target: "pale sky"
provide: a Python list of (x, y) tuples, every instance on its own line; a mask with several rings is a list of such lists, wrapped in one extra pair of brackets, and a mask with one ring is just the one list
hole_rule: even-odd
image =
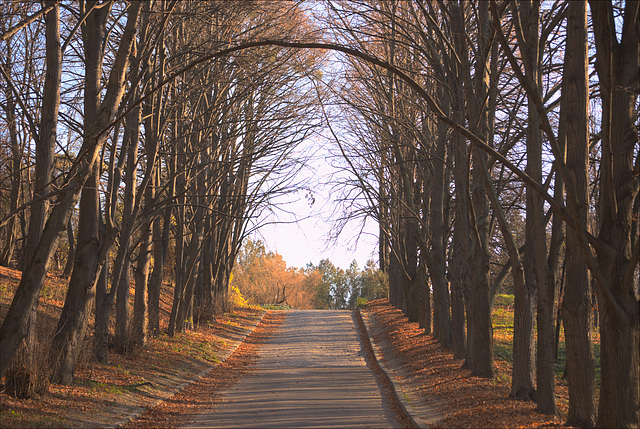
[[(378, 263), (378, 225), (374, 220), (368, 220), (363, 229), (360, 220), (348, 224), (336, 242), (329, 242), (335, 217), (342, 214), (334, 201), (337, 195), (333, 194), (336, 179), (345, 174), (339, 167), (345, 164), (336, 148), (335, 135), (323, 127), (302, 143), (300, 150), (314, 155), (300, 175), (300, 180), (309, 180), (315, 201), (311, 208), (303, 192), (289, 196), (280, 201), (286, 211), (292, 212), (301, 220), (295, 221), (295, 217), (281, 213), (276, 217), (272, 215), (267, 220), (272, 221), (291, 222), (263, 226), (251, 237), (261, 239), (269, 250), (279, 253), (290, 267), (304, 267), (311, 261), (315, 266), (323, 259), (329, 259), (336, 266), (346, 270), (354, 259), (360, 268), (364, 268), (367, 261), (371, 259)], [(345, 64), (332, 53), (324, 71), (324, 84), (331, 89), (333, 85), (331, 76), (337, 76)], [(345, 111), (325, 103), (325, 113), (330, 116), (333, 129), (341, 138), (348, 138), (342, 131), (341, 119)]]
[[(366, 230), (370, 233), (361, 235), (356, 246), (356, 231), (344, 231), (336, 243), (327, 243), (331, 228), (331, 221), (318, 215), (290, 224), (279, 224), (263, 226), (255, 237), (260, 238), (266, 245), (267, 249), (278, 253), (282, 255), (288, 266), (303, 267), (311, 261), (315, 266), (323, 259), (330, 259), (333, 264), (344, 269), (348, 268), (352, 261), (356, 260), (359, 267), (363, 268), (368, 259), (378, 260), (377, 252), (378, 248), (376, 232), (376, 225), (372, 222), (368, 222)], [(292, 207), (299, 208), (298, 214), (311, 211), (304, 200), (293, 204)], [(315, 203), (318, 204), (318, 196)]]
[[(335, 243), (328, 242), (331, 232), (335, 208), (334, 197), (331, 193), (331, 188), (336, 183), (331, 180), (332, 175), (339, 174), (337, 169), (327, 159), (327, 151), (321, 147), (316, 155), (301, 175), (311, 181), (311, 187), (315, 201), (312, 207), (302, 191), (279, 200), (287, 212), (295, 213), (295, 217), (282, 212), (276, 218), (273, 214), (266, 218), (270, 221), (293, 222), (272, 224), (261, 227), (258, 232), (253, 234), (251, 238), (258, 238), (264, 242), (268, 250), (279, 253), (290, 267), (304, 267), (311, 261), (315, 266), (323, 259), (329, 259), (336, 266), (347, 269), (354, 259), (362, 269), (370, 258), (378, 262), (377, 224), (369, 219), (361, 235), (359, 221), (348, 225)], [(303, 143), (316, 146), (321, 144), (314, 140)]]

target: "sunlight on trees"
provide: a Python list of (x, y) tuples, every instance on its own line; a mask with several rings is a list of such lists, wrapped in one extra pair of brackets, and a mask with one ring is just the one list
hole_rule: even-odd
[[(569, 409), (567, 423), (582, 426), (637, 427), (640, 420), (640, 145), (638, 141), (640, 3), (635, 1), (383, 1), (365, 0), (306, 2), (147, 1), (0, 2), (0, 265), (22, 270), (21, 281), (0, 325), (0, 374), (4, 378), (45, 365), (54, 382), (70, 385), (81, 352), (105, 363), (110, 352), (129, 353), (144, 347), (150, 335), (183, 333), (229, 309), (230, 279), (250, 302), (306, 308), (350, 309), (367, 300), (385, 297), (481, 378), (494, 376), (492, 309), (500, 292), (514, 291), (512, 397), (536, 402), (540, 413), (557, 414), (555, 358), (561, 326), (566, 334)], [(312, 187), (298, 176), (310, 157), (299, 144), (309, 138), (324, 139), (332, 154), (325, 160), (341, 170), (334, 175), (336, 234), (372, 219), (379, 225), (379, 262), (341, 270), (327, 260), (293, 269), (260, 242), (249, 240), (279, 197)], [(54, 338), (35, 338), (38, 304), (47, 273), (70, 278)], [(168, 326), (159, 326), (159, 290), (167, 282), (174, 292)], [(596, 385), (593, 328), (600, 329), (602, 377)], [(37, 363), (36, 349), (50, 351), (45, 364)]]
[(379, 270), (373, 261), (369, 261), (364, 270), (360, 270), (355, 260), (346, 271), (333, 265), (330, 260), (323, 260), (315, 267), (311, 262), (304, 268), (287, 267), (285, 262), (279, 254), (266, 250), (265, 245), (259, 240), (248, 239), (242, 247), (232, 274), (232, 285), (238, 288), (250, 304), (285, 306), (297, 309), (352, 309), (371, 300), (388, 297), (388, 280), (385, 274)]

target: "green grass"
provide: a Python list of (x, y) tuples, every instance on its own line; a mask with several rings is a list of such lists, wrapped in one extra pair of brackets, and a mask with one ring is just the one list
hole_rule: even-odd
[(357, 308), (366, 307), (369, 305), (369, 301), (365, 298), (361, 297), (358, 297), (356, 302), (356, 306)]
[(496, 296), (495, 301), (495, 307), (509, 307), (513, 308), (514, 302), (514, 295), (505, 294), (501, 294)]
[(286, 304), (263, 304), (265, 305), (260, 306), (266, 310), (290, 310), (293, 308), (292, 307)]
[(118, 395), (123, 394), (127, 388), (126, 386), (111, 384), (113, 383), (97, 382), (99, 381), (89, 380), (85, 381), (75, 379), (74, 383), (79, 385), (86, 386), (92, 389), (97, 390), (101, 392)]
[(57, 416), (44, 415), (28, 412), (22, 412), (14, 410), (2, 410), (0, 413), (0, 427), (18, 427), (22, 426), (37, 427), (62, 427), (66, 426), (63, 419), (56, 417)]
[[(513, 362), (513, 351), (512, 346), (514, 318), (513, 309), (514, 295), (497, 295), (492, 315), (492, 322), (494, 338), (494, 359), (506, 362), (510, 364)], [(555, 374), (558, 379), (562, 379), (564, 375), (566, 360), (566, 346), (564, 340), (563, 328), (561, 326), (561, 333), (558, 348), (558, 357), (555, 361)], [(594, 345), (595, 369), (596, 385), (599, 386), (600, 380), (600, 342), (595, 340)], [(510, 374), (501, 374), (498, 370), (497, 377), (510, 377)]]
[[(220, 359), (217, 353), (216, 343), (203, 341), (198, 337), (187, 334), (181, 334), (173, 338), (166, 338), (166, 343), (171, 349), (174, 352), (186, 355), (192, 358), (213, 363), (219, 363)], [(224, 345), (223, 340), (220, 344)]]

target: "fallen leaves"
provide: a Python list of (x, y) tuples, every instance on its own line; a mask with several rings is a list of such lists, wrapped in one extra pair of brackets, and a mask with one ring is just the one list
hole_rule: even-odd
[[(92, 344), (91, 340), (92, 326), (89, 326), (85, 347), (75, 371), (75, 382), (72, 386), (51, 385), (48, 393), (32, 399), (20, 400), (3, 393), (0, 385), (0, 427), (30, 427), (111, 426), (139, 407), (153, 405), (163, 396), (181, 384), (189, 381), (219, 359), (220, 355), (238, 341), (243, 333), (249, 332), (262, 311), (251, 309), (237, 309), (234, 314), (219, 316), (216, 321), (172, 338), (164, 334), (150, 339), (148, 345), (131, 355), (120, 355), (110, 351), (108, 364), (96, 363), (91, 356)], [(48, 276), (39, 308), (38, 327), (40, 338), (50, 338), (56, 326), (69, 281)], [(6, 313), (20, 278), (21, 272), (0, 267), (0, 322)], [(167, 326), (173, 289), (163, 284), (162, 296), (161, 326)]]
[[(386, 342), (391, 348), (391, 352), (399, 357), (409, 380), (428, 404), (444, 412), (446, 418), (437, 425), (441, 427), (519, 427), (524, 428), (561, 427), (564, 420), (560, 417), (545, 416), (537, 412), (535, 403), (517, 401), (508, 398), (510, 391), (509, 381), (504, 376), (491, 379), (472, 377), (470, 371), (463, 367), (463, 360), (455, 360), (451, 352), (441, 348), (434, 338), (427, 334), (415, 323), (410, 323), (401, 311), (392, 306), (385, 300), (378, 300), (373, 302), (364, 310), (369, 312), (376, 327), (376, 331), (373, 336), (376, 343)], [(510, 374), (511, 366), (508, 361), (495, 360), (496, 374)], [(559, 399), (567, 392), (559, 385)]]
[(263, 317), (262, 321), (237, 349), (226, 360), (215, 367), (200, 379), (156, 406), (149, 409), (134, 421), (128, 423), (125, 427), (136, 428), (177, 427), (187, 425), (190, 419), (198, 414), (214, 410), (216, 405), (222, 400), (221, 392), (231, 387), (241, 377), (248, 372), (251, 366), (255, 362), (257, 349), (265, 343), (273, 333), (283, 322), (286, 315), (281, 312), (269, 312)]

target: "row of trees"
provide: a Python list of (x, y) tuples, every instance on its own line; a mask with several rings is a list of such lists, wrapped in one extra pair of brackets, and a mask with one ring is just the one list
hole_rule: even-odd
[[(555, 413), (553, 348), (556, 307), (560, 307), (567, 341), (570, 425), (638, 426), (640, 403), (639, 211), (640, 161), (638, 138), (639, 2), (496, 0), (483, 2), (354, 0), (322, 3), (308, 11), (321, 15), (312, 24), (299, 3), (243, 2), (59, 2), (2, 4), (3, 161), (2, 257), (23, 267), (24, 276), (0, 330), (0, 372), (4, 375), (21, 342), (29, 349), (39, 293), (62, 231), (75, 229), (74, 260), (68, 296), (52, 349), (54, 379), (69, 383), (95, 293), (96, 332), (116, 299), (117, 336), (121, 345), (143, 342), (146, 321), (154, 329), (156, 283), (174, 267), (175, 295), (170, 332), (183, 329), (190, 313), (196, 320), (223, 306), (229, 275), (249, 222), (275, 193), (295, 190), (292, 174), (302, 165), (293, 148), (315, 127), (316, 95), (339, 106), (338, 149), (354, 179), (347, 184), (345, 220), (360, 215), (376, 218), (380, 226), (380, 267), (389, 274), (389, 299), (463, 359), (475, 375), (492, 376), (491, 304), (496, 292), (509, 276), (515, 291), (514, 355), (512, 395), (537, 401), (540, 412)], [(591, 312), (593, 290), (597, 298), (602, 348), (600, 400), (596, 414)], [(340, 52), (332, 86), (322, 85), (316, 68), (328, 49)], [(137, 288), (132, 327), (126, 326), (129, 265)], [(79, 200), (77, 222), (72, 215)]]
[(388, 283), (386, 274), (379, 270), (374, 261), (368, 261), (364, 269), (360, 270), (355, 260), (346, 271), (336, 266), (328, 259), (321, 260), (317, 266), (311, 263), (304, 268), (287, 267), (285, 262), (279, 254), (266, 250), (264, 243), (258, 240), (249, 239), (243, 244), (232, 273), (232, 284), (236, 286), (249, 303), (285, 305), (298, 309), (354, 309), (360, 303), (387, 297), (388, 291)]
[[(2, 178), (0, 224), (2, 265), (21, 268), (23, 276), (0, 330), (0, 374), (8, 379), (42, 365), (50, 367), (52, 381), (71, 384), (90, 318), (94, 318), (94, 354), (99, 361), (106, 361), (110, 334), (116, 350), (123, 353), (145, 344), (148, 334), (159, 334), (159, 294), (161, 282), (172, 281), (175, 289), (168, 331), (171, 335), (225, 310), (231, 270), (244, 237), (257, 226), (255, 221), (275, 196), (298, 190), (294, 177), (304, 163), (304, 156), (295, 149), (317, 125), (315, 95), (305, 78), (315, 75), (323, 55), (266, 46), (234, 53), (233, 45), (261, 38), (303, 38), (312, 27), (299, 4), (210, 1), (135, 1), (7, 2), (1, 4), (1, 142)], [(56, 257), (67, 260), (66, 274), (70, 277), (65, 303), (51, 344), (40, 344), (35, 334), (38, 299), (45, 277)], [(49, 362), (35, 362), (36, 348), (50, 349)], [(115, 332), (109, 332), (109, 320), (115, 305)], [(133, 308), (129, 308), (130, 282), (135, 285)]]
[[(342, 84), (332, 95), (348, 124), (333, 133), (352, 179), (343, 181), (345, 214), (340, 227), (356, 218), (376, 218), (380, 228), (380, 267), (389, 274), (389, 300), (432, 334), (477, 376), (493, 376), (491, 310), (494, 297), (508, 280), (515, 292), (512, 397), (536, 401), (541, 413), (557, 414), (554, 373), (555, 318), (561, 318), (566, 338), (569, 411), (567, 424), (578, 426), (631, 427), (638, 425), (640, 408), (640, 231), (639, 227), (640, 147), (638, 142), (639, 48), (639, 2), (596, 1), (494, 1), (480, 2), (415, 0), (381, 2), (365, 0), (329, 3), (325, 19), (345, 65), (339, 72)], [(592, 309), (596, 299), (599, 312), (602, 356), (599, 404), (596, 412)]]

